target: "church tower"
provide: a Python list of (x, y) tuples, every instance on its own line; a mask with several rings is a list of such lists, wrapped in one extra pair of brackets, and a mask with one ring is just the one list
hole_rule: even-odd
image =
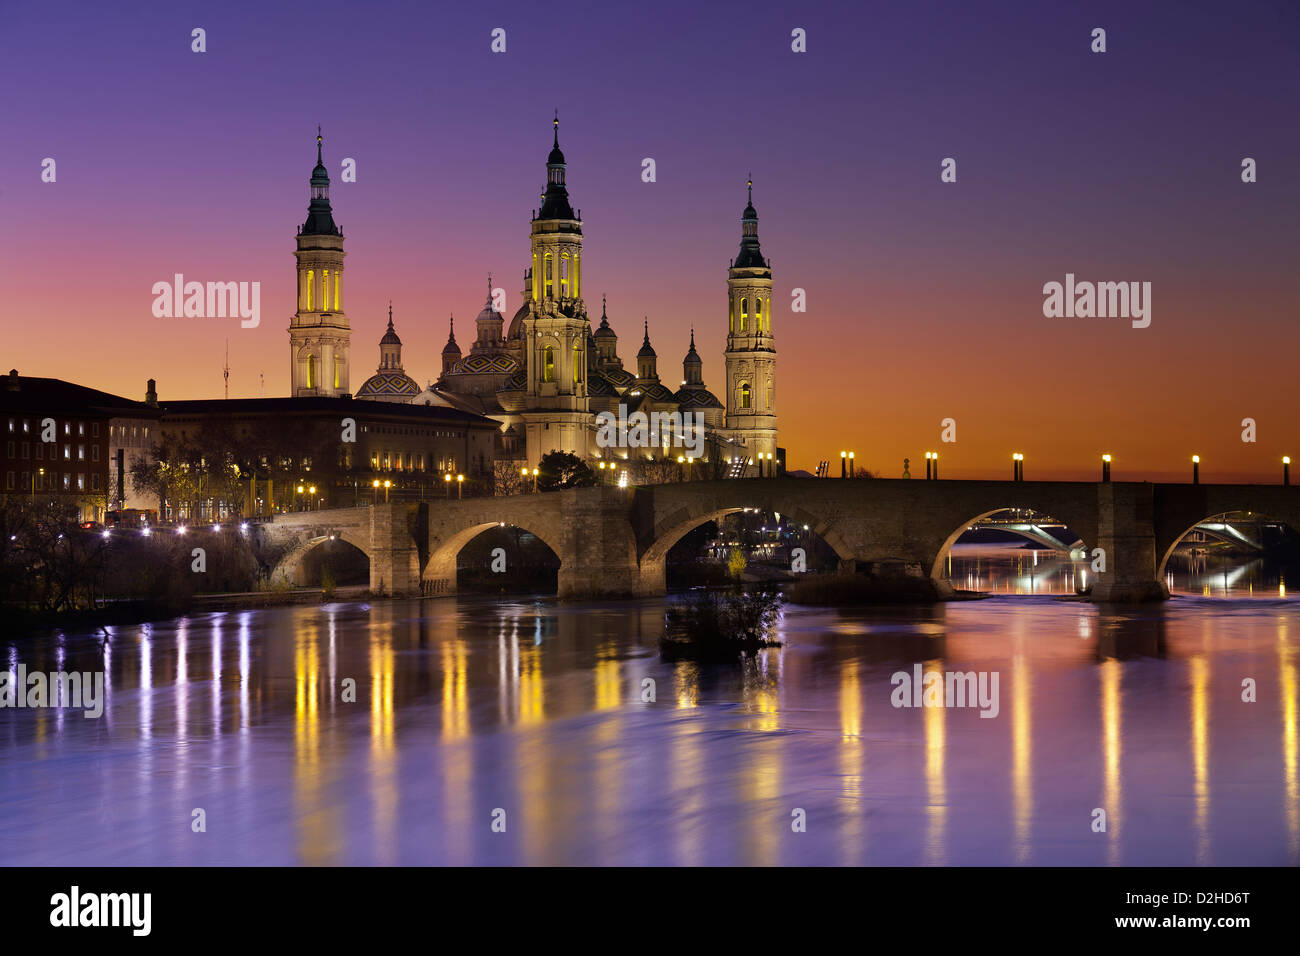
[(580, 214), (571, 207), (566, 186), (566, 160), (558, 144), (558, 116), (554, 123), (553, 147), (547, 159), (547, 183), (541, 206), (531, 221), (531, 268), (528, 309), (522, 320), (523, 366), (526, 374), (524, 419), (528, 462), (531, 466), (549, 451), (560, 450), (587, 457), (591, 430), (587, 384), (588, 348), (591, 330), (582, 294), (582, 230)]
[(343, 308), (343, 234), (333, 219), (329, 196), (329, 177), (322, 158), (323, 140), (318, 128), (318, 160), (310, 179), (310, 199), (308, 217), (297, 233), (297, 311), (291, 320), (291, 393), (293, 397), (346, 395), (350, 392), (349, 379), (350, 326)]
[(749, 181), (749, 200), (742, 217), (742, 235), (740, 249), (728, 272), (729, 328), (725, 358), (726, 371), (725, 424), (729, 437), (744, 444), (746, 457), (757, 461), (759, 455), (775, 454), (777, 449), (777, 429), (774, 385), (776, 353), (772, 331), (772, 282), (770, 264), (762, 255), (758, 235), (758, 217), (752, 203), (752, 185)]

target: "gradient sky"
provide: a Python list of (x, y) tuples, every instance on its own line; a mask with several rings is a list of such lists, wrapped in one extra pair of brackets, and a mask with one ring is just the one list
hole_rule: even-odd
[[(423, 384), (437, 375), (450, 312), (466, 349), (491, 270), (515, 311), (528, 257), (529, 216), (544, 185), (552, 109), (559, 108), (571, 199), (584, 215), (584, 293), (593, 314), (604, 291), (625, 363), (632, 364), (647, 314), (663, 380), (675, 386), (692, 325), (710, 388), (722, 392), (727, 263), (738, 247), (746, 174), (752, 170), (764, 252), (774, 261), (778, 423), (793, 468), (855, 448), (858, 462), (891, 477), (937, 448), (947, 477), (1009, 477), (1011, 451), (1025, 452), (1027, 478), (1093, 478), (1101, 451), (1115, 455), (1115, 479), (1185, 477), (1197, 451), (1205, 480), (1276, 480), (1282, 453), (1300, 457), (1296, 236), (1300, 203), (1300, 9), (1292, 1), (1249, 3), (501, 3), (28, 4), (0, 3), (0, 325), (4, 365), (140, 398), (150, 376), (164, 399), (221, 397), (224, 343), (229, 339), (231, 397), (288, 393), (288, 321), (294, 309), (294, 233), (306, 214), (316, 124), (323, 125), (335, 217), (346, 234), (345, 309), (351, 321), (353, 387), (373, 371), (391, 297), (407, 372)], [(1152, 281), (1153, 323), (1141, 331), (1122, 319), (1045, 319), (1042, 286), (1069, 272), (1081, 279)], [(261, 281), (262, 323), (254, 330), (228, 319), (154, 319), (150, 286), (179, 272), (196, 281)], [(957, 443), (939, 444), (942, 418), (957, 419)], [(342, 157), (357, 159), (358, 182), (339, 182)], [(1090, 31), (1106, 28), (1109, 52), (1090, 53)], [(957, 183), (939, 182), (942, 158), (957, 158)], [(1259, 183), (1239, 181), (1245, 156), (1258, 160)], [(190, 53), (190, 30), (206, 28), (208, 52)], [(507, 53), (489, 52), (492, 28), (507, 29)], [(808, 53), (790, 52), (792, 28), (807, 30)], [(656, 159), (658, 182), (640, 182), (641, 158)], [(790, 313), (793, 287), (807, 290), (808, 312)], [(1242, 418), (1258, 422), (1258, 443), (1240, 442)], [(39, 181), (45, 156), (57, 159), (57, 183)]]

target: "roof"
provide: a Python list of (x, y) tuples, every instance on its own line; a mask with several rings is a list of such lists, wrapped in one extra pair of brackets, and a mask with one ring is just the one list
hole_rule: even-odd
[(165, 417), (176, 417), (230, 415), (279, 415), (288, 416), (296, 414), (364, 415), (372, 417), (395, 417), (497, 427), (496, 423), (482, 416), (452, 408), (419, 404), (372, 401), (359, 398), (314, 396), (298, 397), (171, 401), (160, 403)]
[(10, 375), (0, 377), (0, 407), (6, 410), (117, 416), (158, 417), (159, 411), (156, 407), (99, 390), (53, 378)]

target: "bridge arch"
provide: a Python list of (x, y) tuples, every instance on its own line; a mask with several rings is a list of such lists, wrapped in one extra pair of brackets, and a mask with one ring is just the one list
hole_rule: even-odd
[(1194, 485), (1166, 485), (1160, 487), (1160, 506), (1157, 510), (1155, 525), (1156, 579), (1165, 580), (1168, 562), (1178, 544), (1199, 525), (1223, 516), (1241, 514), (1287, 525), (1300, 532), (1300, 498), (1294, 487), (1271, 485)]
[[(1253, 520), (1286, 525), (1300, 532), (1300, 514), (1285, 515), (1272, 511), (1254, 511), (1239, 509), (1206, 516), (1194, 521), (1180, 531), (1175, 531), (1163, 540), (1158, 540), (1157, 565), (1157, 579), (1164, 580), (1168, 571), (1168, 564), (1178, 547), (1188, 535), (1197, 530), (1206, 530), (1203, 526), (1216, 523), (1227, 524), (1230, 519), (1245, 520)], [(1235, 536), (1226, 531), (1217, 532), (1213, 529), (1208, 530), (1225, 541), (1233, 541)], [(1186, 521), (1185, 517), (1178, 520)], [(1172, 528), (1178, 528), (1175, 523)]]
[(269, 577), (272, 583), (304, 584), (301, 579), (303, 564), (309, 553), (322, 545), (334, 540), (340, 540), (364, 554), (369, 562), (373, 564), (374, 558), (369, 539), (362, 541), (358, 535), (347, 531), (337, 531), (330, 533), (310, 533), (301, 539), (282, 556), (270, 573)]
[(421, 576), (421, 593), (426, 595), (448, 594), (456, 590), (458, 556), (467, 545), (481, 534), (498, 527), (513, 527), (531, 534), (550, 549), (559, 560), (562, 568), (564, 563), (564, 553), (559, 546), (560, 542), (553, 532), (541, 535), (529, 525), (541, 526), (538, 522), (496, 521), (473, 520), (468, 524), (458, 529), (435, 537), (431, 533), (429, 556)]
[(661, 567), (672, 547), (691, 531), (710, 521), (716, 521), (725, 516), (749, 510), (777, 513), (800, 525), (805, 525), (825, 541), (841, 560), (852, 560), (853, 550), (833, 523), (797, 503), (791, 502), (785, 507), (769, 502), (722, 506), (711, 501), (699, 507), (685, 506), (666, 515), (656, 524), (650, 535), (650, 542), (639, 558), (643, 568)]
[[(1054, 520), (1063, 524), (1079, 537), (1079, 543), (1085, 550), (1094, 546), (1099, 538), (1094, 497), (1079, 494), (1077, 488), (1070, 488), (1070, 483), (1060, 483), (1065, 487), (1045, 493), (1043, 489), (1033, 487), (1033, 483), (1012, 483), (1011, 487), (990, 488), (990, 494), (981, 494), (963, 505), (974, 510), (971, 516), (946, 532), (933, 549), (928, 568), (929, 577), (945, 591), (947, 583), (946, 563), (953, 546), (973, 526), (1003, 512), (1030, 511), (1037, 517)], [(1042, 540), (1033, 535), (1021, 534), (1032, 540)], [(1030, 486), (1022, 493), (1018, 486), (1022, 484)]]

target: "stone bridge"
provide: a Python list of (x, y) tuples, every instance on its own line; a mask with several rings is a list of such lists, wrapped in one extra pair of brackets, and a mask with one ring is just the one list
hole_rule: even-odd
[(512, 525), (536, 535), (560, 558), (558, 585), (560, 598), (663, 594), (665, 561), (669, 549), (689, 531), (708, 521), (745, 509), (778, 512), (816, 532), (839, 556), (842, 570), (906, 573), (933, 578), (943, 594), (952, 592), (942, 570), (950, 547), (973, 523), (1006, 508), (1030, 509), (1062, 521), (1080, 537), (1089, 553), (1100, 547), (1105, 553), (1105, 571), (1096, 577), (1091, 596), (1098, 601), (1158, 600), (1168, 596), (1163, 582), (1165, 565), (1179, 539), (1206, 519), (1229, 512), (1250, 512), (1300, 528), (1300, 487), (1270, 485), (1159, 484), (1124, 482), (1026, 482), (949, 480), (756, 478), (621, 488), (607, 486), (504, 497), (448, 500), (276, 515), (259, 533), (290, 548), (274, 574), (293, 578), (307, 550), (335, 536), (364, 551), (370, 559), (372, 590), (394, 593), (444, 594), (456, 590), (456, 557), (465, 544), (493, 525)]

